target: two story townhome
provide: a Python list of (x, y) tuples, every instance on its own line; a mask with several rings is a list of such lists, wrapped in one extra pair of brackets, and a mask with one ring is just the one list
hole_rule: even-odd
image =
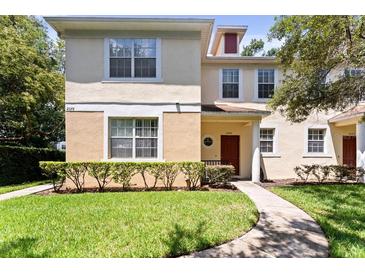
[[(365, 112), (365, 105), (359, 105), (343, 113), (331, 112), (314, 114), (302, 123), (292, 124), (279, 114), (270, 111), (266, 104), (283, 80), (283, 74), (276, 59), (272, 57), (242, 57), (239, 53), (239, 46), (248, 26), (218, 26), (216, 32), (212, 34), (214, 19), (165, 19), (98, 17), (47, 17), (47, 21), (66, 42), (66, 161), (94, 160), (99, 161), (204, 161), (210, 164), (229, 163), (235, 166), (237, 176), (257, 182), (262, 178), (295, 178), (293, 167), (302, 164), (341, 164), (365, 166), (365, 126), (361, 118)], [(349, 69), (346, 73), (358, 73)]]

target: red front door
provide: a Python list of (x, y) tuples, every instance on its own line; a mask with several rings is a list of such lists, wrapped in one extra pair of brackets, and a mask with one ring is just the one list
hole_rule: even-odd
[(221, 138), (221, 159), (223, 163), (228, 163), (234, 166), (235, 168), (235, 174), (238, 175), (239, 173), (239, 136), (226, 135), (222, 135)]
[(351, 167), (355, 167), (356, 165), (356, 137), (354, 136), (343, 136), (343, 164)]

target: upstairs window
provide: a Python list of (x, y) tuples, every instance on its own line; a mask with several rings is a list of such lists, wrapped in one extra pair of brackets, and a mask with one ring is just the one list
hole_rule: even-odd
[(224, 38), (224, 53), (230, 54), (235, 53), (237, 53), (237, 34), (235, 33), (225, 33)]
[(233, 98), (239, 98), (239, 69), (223, 69), (222, 72), (222, 78), (223, 76), (222, 83), (222, 98), (226, 99)]
[(156, 39), (109, 39), (109, 78), (156, 78), (156, 66), (157, 62), (156, 45)]
[(156, 77), (156, 39), (135, 39), (134, 42), (134, 56), (135, 60), (134, 67), (134, 77), (141, 77), (152, 78)]
[(324, 152), (325, 132), (327, 130), (323, 129), (308, 129), (308, 152), (311, 153), (322, 153)]
[(110, 77), (118, 77), (125, 78), (133, 76), (131, 72), (132, 66), (132, 53), (133, 41), (129, 39), (111, 39), (109, 44), (110, 54)]
[(275, 84), (275, 70), (273, 69), (258, 69), (258, 98), (261, 99), (267, 99), (272, 98), (274, 94)]

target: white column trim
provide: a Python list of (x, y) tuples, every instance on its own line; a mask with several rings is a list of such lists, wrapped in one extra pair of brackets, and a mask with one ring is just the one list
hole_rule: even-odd
[[(359, 121), (356, 126), (356, 166), (359, 168), (364, 168), (365, 170), (365, 122), (363, 122)], [(361, 182), (365, 183), (365, 176), (361, 179), (360, 180)]]
[(252, 182), (260, 182), (260, 143), (259, 139), (260, 135), (260, 122), (258, 121), (253, 121), (252, 124), (252, 161), (251, 178)]

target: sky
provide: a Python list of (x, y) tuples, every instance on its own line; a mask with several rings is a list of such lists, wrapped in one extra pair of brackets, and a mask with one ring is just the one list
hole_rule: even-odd
[[(274, 16), (255, 16), (251, 15), (237, 16), (195, 16), (191, 15), (183, 16), (153, 16), (149, 15), (147, 16), (122, 16), (125, 17), (150, 17), (169, 18), (173, 17), (178, 18), (214, 18), (215, 20), (213, 34), (218, 24), (219, 25), (247, 25), (248, 29), (240, 45), (241, 48), (246, 45), (254, 38), (258, 39), (262, 39), (265, 43), (264, 51), (266, 51), (273, 47), (277, 47), (281, 45), (281, 42), (276, 40), (269, 42), (268, 43), (267, 36), (271, 26), (274, 24)], [(57, 39), (57, 33), (45, 22), (48, 32), (49, 36), (53, 39)], [(43, 19), (40, 16), (39, 19)]]

